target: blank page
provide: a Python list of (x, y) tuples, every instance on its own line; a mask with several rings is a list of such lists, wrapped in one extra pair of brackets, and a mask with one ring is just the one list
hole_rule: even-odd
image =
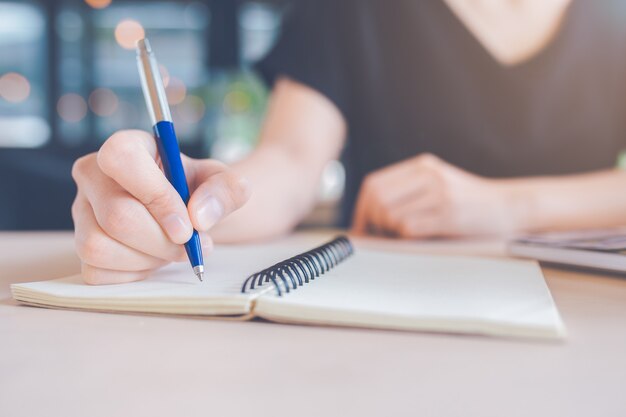
[(356, 254), (325, 274), (279, 298), (273, 293), (263, 295), (256, 301), (255, 314), (271, 320), (289, 322), (414, 330), (485, 334), (490, 335), (559, 338), (564, 336), (564, 327), (538, 265), (534, 262), (461, 257), (398, 254), (357, 249)]

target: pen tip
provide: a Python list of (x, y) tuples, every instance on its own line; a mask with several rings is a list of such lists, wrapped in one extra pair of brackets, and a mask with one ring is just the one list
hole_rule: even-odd
[(201, 282), (203, 281), (204, 271), (204, 266), (202, 265), (198, 265), (193, 267), (194, 274), (196, 275)]

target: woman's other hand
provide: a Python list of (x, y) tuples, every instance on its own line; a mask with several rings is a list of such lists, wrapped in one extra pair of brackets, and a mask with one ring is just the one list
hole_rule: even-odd
[(357, 233), (375, 233), (388, 234), (405, 238), (424, 238), (437, 237), (506, 234), (516, 230), (515, 211), (503, 185), (496, 180), (488, 179), (469, 173), (449, 164), (433, 155), (424, 154), (384, 168), (372, 173), (365, 178), (359, 193), (353, 220), (353, 230)]

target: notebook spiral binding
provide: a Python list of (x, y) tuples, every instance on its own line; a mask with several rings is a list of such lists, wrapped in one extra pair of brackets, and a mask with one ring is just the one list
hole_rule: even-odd
[(285, 293), (296, 289), (328, 271), (355, 252), (352, 244), (346, 236), (338, 236), (330, 242), (285, 260), (250, 276), (243, 282), (241, 292), (246, 293), (271, 282), (276, 290), (278, 296), (282, 296), (281, 285)]

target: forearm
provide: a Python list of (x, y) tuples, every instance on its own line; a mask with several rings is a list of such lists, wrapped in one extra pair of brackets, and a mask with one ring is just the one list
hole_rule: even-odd
[(275, 85), (258, 147), (249, 157), (232, 166), (235, 171), (249, 179), (252, 190), (251, 198), (244, 206), (215, 227), (211, 232), (216, 241), (227, 242), (246, 241), (272, 237), (288, 232), (307, 214), (314, 204), (322, 171), (330, 160), (338, 158), (344, 141), (346, 126), (342, 115), (332, 102), (311, 88), (287, 79), (281, 79)]
[(526, 232), (609, 227), (626, 224), (626, 172), (616, 169), (599, 172), (558, 177), (545, 177), (497, 180), (499, 187), (507, 197), (514, 225), (513, 229), (517, 232)]

